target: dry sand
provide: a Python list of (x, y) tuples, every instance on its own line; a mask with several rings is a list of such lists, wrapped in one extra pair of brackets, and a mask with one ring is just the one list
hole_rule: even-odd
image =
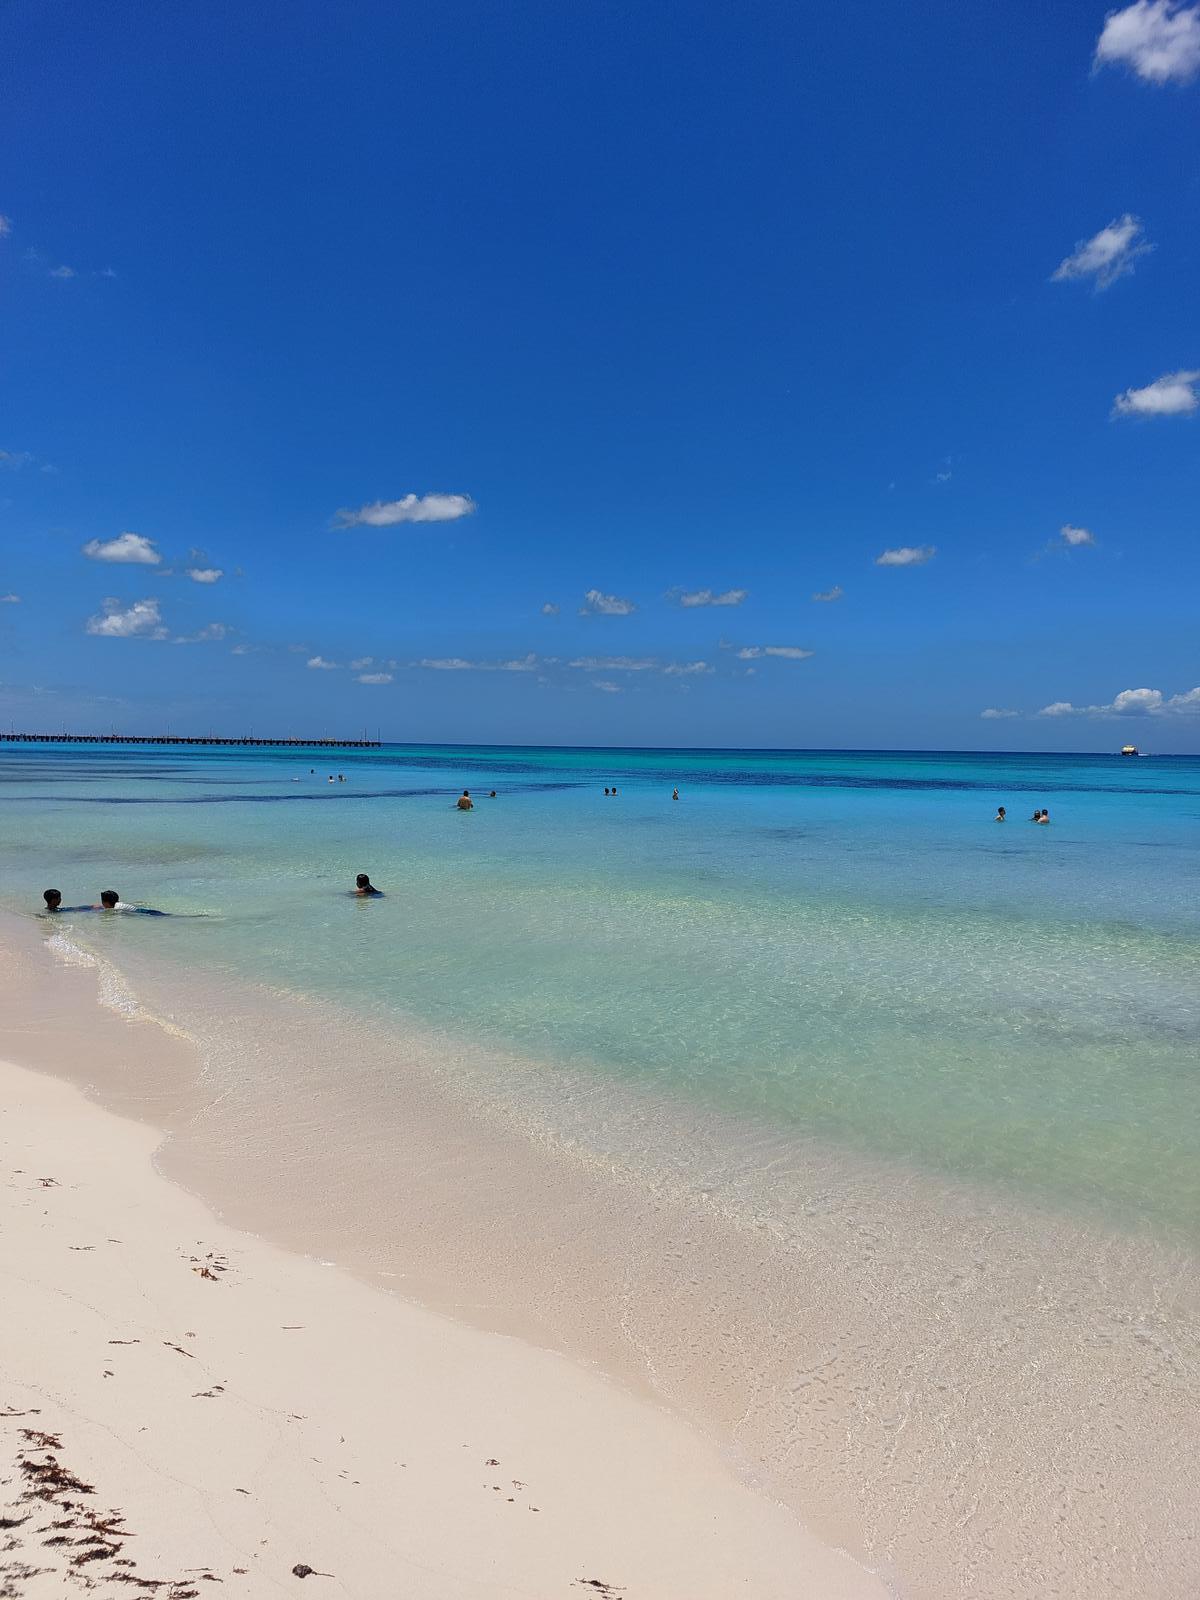
[(219, 1223), (205, 1205), (154, 1171), (158, 1129), (105, 1112), (68, 1083), (0, 1062), (0, 1596), (36, 1597), (82, 1590), (113, 1596), (351, 1595), (369, 1599), (596, 1595), (641, 1600), (809, 1597), (813, 1600), (884, 1600), (883, 1584), (803, 1530), (790, 1513), (744, 1487), (705, 1440), (672, 1415), (564, 1358), (505, 1336), (471, 1329)]

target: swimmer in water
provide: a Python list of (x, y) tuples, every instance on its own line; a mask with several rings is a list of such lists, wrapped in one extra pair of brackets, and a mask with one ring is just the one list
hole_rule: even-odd
[(354, 893), (357, 897), (383, 897), (383, 892), (374, 887), (366, 873), (359, 873), (356, 877), (356, 885)]
[(679, 801), (679, 792), (677, 787), (673, 789), (672, 796), (672, 801)]
[(43, 891), (46, 913), (56, 913), (61, 909), (62, 897), (61, 891), (57, 889), (48, 889)]
[(1043, 808), (1040, 814), (1035, 820), (1041, 825), (1048, 825), (1050, 820), (1048, 810)]
[(996, 816), (994, 820), (997, 822), (1002, 822), (1006, 821), (1006, 808), (1002, 805), (998, 807)]
[(457, 802), (457, 808), (461, 811), (468, 811), (473, 809), (473, 802), (470, 797), (469, 790), (464, 790)]
[(124, 902), (120, 898), (118, 892), (110, 889), (101, 892), (99, 905), (91, 907), (92, 910), (118, 912), (159, 917), (169, 915), (161, 911)]

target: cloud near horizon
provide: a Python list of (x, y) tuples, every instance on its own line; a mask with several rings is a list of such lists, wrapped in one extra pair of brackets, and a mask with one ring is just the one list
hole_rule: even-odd
[(1130, 388), (1114, 399), (1112, 416), (1165, 416), (1190, 414), (1200, 407), (1200, 399), (1195, 392), (1195, 385), (1200, 378), (1200, 368), (1165, 374), (1142, 388)]
[(162, 622), (158, 600), (153, 598), (136, 601), (123, 609), (121, 601), (114, 597), (108, 597), (101, 601), (102, 612), (89, 618), (84, 629), (89, 635), (111, 638), (146, 637), (165, 640), (169, 631)]
[(422, 669), (438, 671), (464, 671), (530, 673), (537, 671), (541, 663), (535, 653), (530, 652), (525, 657), (498, 661), (473, 660), (458, 657), (446, 658), (423, 658), (411, 664)]
[(369, 672), (359, 674), (356, 681), (365, 685), (385, 685), (394, 682), (394, 675), (389, 672)]
[(769, 657), (791, 660), (804, 660), (812, 657), (816, 651), (794, 646), (754, 646), (740, 648), (737, 653), (737, 659), (745, 661)]
[(385, 527), (408, 523), (434, 523), (454, 521), (474, 513), (478, 506), (468, 495), (432, 493), (421, 496), (410, 493), (399, 499), (369, 503), (355, 510), (340, 508), (333, 519), (333, 527), (343, 529), (358, 526)]
[(735, 588), (717, 594), (709, 588), (695, 591), (675, 591), (680, 607), (689, 608), (711, 606), (722, 607), (739, 606), (747, 599), (749, 591), (743, 588)]
[(568, 664), (570, 668), (585, 671), (617, 671), (634, 672), (655, 670), (659, 664), (656, 658), (637, 658), (625, 656), (589, 656), (572, 659)]
[(1144, 81), (1160, 84), (1171, 81), (1186, 82), (1200, 71), (1200, 5), (1185, 6), (1176, 0), (1135, 0), (1134, 4), (1107, 14), (1095, 51), (1094, 68), (1121, 63), (1127, 65)]
[(844, 591), (840, 585), (835, 585), (828, 590), (814, 592), (811, 597), (814, 602), (823, 603), (834, 603), (841, 600), (844, 595)]
[(541, 608), (541, 614), (548, 617), (560, 615), (560, 606), (552, 602), (545, 602)]
[(625, 616), (634, 612), (637, 608), (634, 602), (626, 598), (608, 594), (593, 588), (586, 592), (583, 605), (579, 608), (579, 615)]
[(207, 585), (216, 584), (224, 575), (223, 569), (209, 568), (199, 568), (193, 567), (187, 569), (186, 574), (188, 578), (197, 583)]
[(1096, 542), (1095, 536), (1089, 529), (1067, 523), (1060, 528), (1060, 536), (1067, 546), (1074, 548), (1089, 546), (1095, 546)]
[(931, 544), (918, 547), (909, 546), (886, 549), (875, 559), (875, 564), (886, 567), (904, 567), (924, 564), (934, 558), (937, 548)]
[(1008, 719), (1018, 717), (1021, 713), (1016, 710), (1007, 708), (986, 708), (980, 713), (981, 719), (990, 720)]
[(1153, 250), (1154, 246), (1145, 240), (1142, 222), (1129, 212), (1112, 221), (1089, 239), (1077, 242), (1074, 252), (1062, 261), (1051, 276), (1051, 282), (1091, 280), (1097, 292), (1104, 290), (1120, 278), (1133, 272), (1136, 261)]
[(1187, 715), (1200, 715), (1200, 686), (1166, 698), (1161, 690), (1146, 688), (1129, 689), (1119, 692), (1111, 703), (1102, 705), (1076, 706), (1066, 701), (1053, 702), (1038, 711), (1038, 716), (1052, 718), (1074, 716), (1109, 718), (1141, 715), (1160, 716)]
[(340, 670), (340, 664), (336, 662), (327, 660), (318, 654), (313, 656), (306, 661), (307, 669), (328, 671), (333, 670)]
[(21, 597), (15, 593), (10, 593), (0, 596), (0, 604), (17, 604), (21, 603)]
[(82, 552), (88, 559), (110, 563), (127, 564), (160, 565), (162, 558), (152, 539), (132, 532), (124, 532), (109, 541), (93, 539), (82, 545)]

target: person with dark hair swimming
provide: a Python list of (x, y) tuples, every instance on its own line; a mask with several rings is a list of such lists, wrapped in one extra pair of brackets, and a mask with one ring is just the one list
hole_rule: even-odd
[(122, 901), (117, 891), (109, 889), (101, 892), (99, 905), (88, 908), (92, 910), (128, 913), (160, 917), (169, 915), (156, 909), (136, 905)]
[(356, 886), (354, 891), (355, 897), (383, 897), (383, 891), (378, 890), (371, 882), (368, 873), (359, 873), (356, 877)]
[(461, 811), (468, 811), (474, 808), (473, 803), (470, 797), (469, 790), (464, 790), (457, 802), (457, 808)]
[(50, 913), (58, 912), (61, 908), (62, 894), (59, 889), (48, 889), (42, 892), (46, 911)]

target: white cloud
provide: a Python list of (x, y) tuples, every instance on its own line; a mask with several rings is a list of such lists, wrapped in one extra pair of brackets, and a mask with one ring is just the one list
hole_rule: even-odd
[(392, 683), (394, 679), (393, 674), (389, 672), (372, 672), (358, 674), (357, 682), (368, 685), (383, 685)]
[(1160, 711), (1163, 705), (1163, 696), (1161, 690), (1140, 688), (1121, 691), (1114, 698), (1111, 708), (1112, 714), (1121, 715)]
[(524, 657), (500, 661), (471, 660), (464, 658), (424, 658), (414, 664), (429, 670), (448, 671), (469, 671), (531, 673), (539, 669), (539, 658), (532, 652)]
[(0, 596), (0, 604), (17, 604), (21, 602), (21, 597), (14, 593), (9, 593), (4, 595)]
[(171, 641), (176, 644), (190, 644), (200, 642), (216, 642), (223, 641), (231, 631), (228, 625), (220, 622), (211, 622), (203, 627), (194, 634), (177, 636)]
[(748, 596), (749, 591), (743, 588), (736, 588), (715, 594), (710, 588), (687, 592), (679, 592), (678, 599), (681, 606), (687, 608), (710, 606), (726, 607), (733, 606), (740, 606)]
[(338, 663), (326, 660), (318, 654), (309, 658), (306, 664), (309, 669), (326, 671), (333, 670), (339, 670), (340, 664)]
[(1127, 689), (1118, 693), (1111, 703), (1102, 705), (1076, 706), (1069, 702), (1059, 701), (1042, 708), (1038, 715), (1047, 717), (1082, 716), (1107, 718), (1137, 715), (1163, 716), (1184, 715), (1200, 715), (1200, 687), (1166, 698), (1161, 690), (1148, 688)]
[(884, 550), (875, 560), (875, 564), (887, 567), (900, 567), (924, 564), (933, 558), (936, 553), (936, 546), (925, 545), (918, 547), (899, 547)]
[(814, 592), (811, 599), (815, 602), (826, 603), (836, 602), (843, 598), (844, 592), (840, 585), (834, 585), (830, 590)]
[(48, 275), (52, 278), (62, 280), (73, 279), (76, 275), (75, 269), (65, 265), (61, 265), (49, 270)]
[(1071, 547), (1094, 546), (1096, 542), (1094, 534), (1084, 527), (1068, 524), (1061, 526), (1060, 535), (1066, 544)]
[(630, 600), (613, 595), (606, 594), (594, 588), (586, 592), (584, 602), (579, 611), (580, 615), (594, 614), (598, 615), (621, 616), (627, 615), (636, 610), (635, 604)]
[(670, 663), (663, 667), (664, 674), (669, 676), (684, 677), (707, 674), (714, 670), (706, 661), (696, 661), (689, 663)]
[(377, 501), (363, 506), (356, 510), (340, 509), (333, 520), (336, 528), (348, 528), (356, 526), (385, 527), (406, 523), (423, 523), (453, 521), (473, 513), (477, 506), (469, 496), (461, 494), (428, 494), (421, 496), (411, 493), (389, 502)]
[(0, 450), (0, 466), (14, 470), (18, 470), (23, 467), (32, 464), (36, 459), (31, 452), (23, 451), (16, 451)]
[(1074, 252), (1062, 261), (1051, 276), (1051, 281), (1059, 282), (1091, 279), (1097, 291), (1105, 289), (1120, 278), (1133, 272), (1135, 262), (1155, 248), (1144, 239), (1142, 222), (1129, 212), (1112, 221), (1088, 240), (1078, 241)]
[(755, 646), (741, 648), (737, 653), (738, 660), (753, 660), (765, 657), (772, 657), (791, 660), (803, 660), (812, 657), (815, 652), (809, 649), (793, 646)]
[(541, 608), (541, 614), (548, 617), (560, 615), (560, 606), (552, 602), (546, 602)]
[(6, 237), (10, 235), (12, 230), (12, 226), (11, 219), (6, 215), (0, 213), (0, 237)]
[(161, 563), (161, 556), (150, 538), (131, 532), (123, 532), (117, 537), (108, 541), (93, 539), (82, 545), (82, 553), (90, 559), (110, 563), (156, 565)]
[(598, 690), (607, 693), (618, 693), (622, 692), (621, 686), (614, 682), (603, 680), (592, 680), (592, 686)]
[(1165, 374), (1143, 388), (1131, 388), (1115, 398), (1112, 415), (1162, 416), (1186, 414), (1195, 411), (1200, 404), (1194, 385), (1200, 377), (1200, 369)]
[(1016, 710), (1004, 708), (986, 708), (980, 714), (984, 720), (996, 720), (1014, 718), (1021, 714)]
[(571, 668), (586, 671), (612, 671), (635, 672), (655, 670), (659, 664), (655, 658), (636, 658), (625, 656), (590, 656), (574, 659), (568, 663)]
[(1200, 70), (1200, 5), (1184, 6), (1176, 0), (1135, 0), (1134, 4), (1108, 14), (1096, 48), (1094, 66), (1123, 63), (1131, 67), (1138, 76), (1149, 82), (1187, 81)]
[(102, 613), (89, 618), (86, 624), (86, 633), (100, 637), (119, 638), (140, 636), (161, 639), (167, 636), (168, 631), (162, 623), (157, 599), (145, 599), (134, 602), (123, 610), (121, 600), (110, 597), (102, 601)]
[(365, 656), (350, 661), (349, 666), (352, 671), (359, 672), (369, 669), (374, 665), (374, 658), (370, 656)]
[(209, 568), (199, 568), (193, 567), (187, 569), (187, 576), (196, 583), (210, 585), (219, 581), (224, 576), (223, 569)]

